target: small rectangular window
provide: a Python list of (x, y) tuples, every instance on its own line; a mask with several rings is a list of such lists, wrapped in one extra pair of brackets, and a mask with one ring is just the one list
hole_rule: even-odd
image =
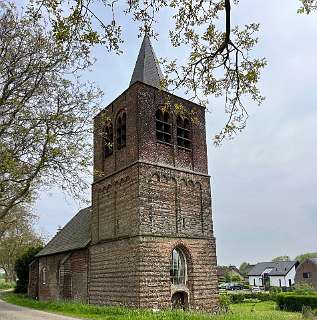
[(306, 279), (312, 278), (311, 277), (311, 272), (304, 272), (303, 274), (303, 278)]

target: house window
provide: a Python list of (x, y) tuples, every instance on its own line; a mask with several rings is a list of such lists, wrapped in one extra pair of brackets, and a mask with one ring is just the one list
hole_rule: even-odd
[(126, 146), (126, 114), (125, 112), (123, 113), (118, 116), (116, 126), (117, 132), (116, 130), (117, 136), (116, 134), (117, 149), (119, 150)]
[(282, 286), (281, 279), (279, 279), (279, 287), (281, 287)]
[(256, 279), (254, 279), (253, 284), (254, 282), (254, 286), (256, 286)]
[(172, 251), (171, 259), (170, 276), (172, 284), (177, 285), (181, 284), (185, 284), (186, 276), (186, 261), (185, 257), (183, 253), (180, 249), (176, 248)]
[(168, 112), (164, 112), (160, 110), (157, 110), (156, 115), (156, 137), (158, 141), (167, 143), (171, 143), (171, 132), (172, 126), (171, 128), (170, 116)]
[(303, 278), (306, 279), (308, 279), (312, 277), (311, 274), (311, 272), (304, 272), (303, 274)]
[(42, 283), (44, 286), (47, 282), (47, 269), (44, 267), (42, 270)]
[(182, 148), (189, 150), (191, 149), (190, 130), (190, 123), (188, 119), (187, 118), (183, 118), (179, 116), (177, 118), (177, 145)]
[(103, 133), (104, 149), (104, 156), (105, 158), (113, 154), (113, 128), (112, 124), (110, 124), (106, 126)]

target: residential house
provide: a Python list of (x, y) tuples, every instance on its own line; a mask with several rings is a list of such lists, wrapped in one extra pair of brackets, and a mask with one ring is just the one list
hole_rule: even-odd
[(299, 265), (296, 271), (295, 279), (295, 283), (301, 283), (305, 282), (310, 284), (315, 288), (313, 289), (317, 290), (317, 258), (310, 258), (308, 259), (307, 259)]
[(298, 261), (280, 261), (276, 262), (262, 262), (257, 264), (250, 270), (248, 274), (249, 282), (250, 286), (270, 287), (274, 287), (289, 288), (293, 286), (295, 282), (295, 277), (296, 269), (299, 264)]

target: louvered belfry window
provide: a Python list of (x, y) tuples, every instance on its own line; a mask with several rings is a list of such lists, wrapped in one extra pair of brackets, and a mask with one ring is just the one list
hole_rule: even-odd
[(126, 146), (126, 113), (124, 112), (117, 118), (116, 129), (116, 137), (117, 149), (119, 150)]
[(171, 143), (171, 139), (172, 135), (171, 134), (172, 128), (170, 120), (170, 116), (168, 112), (164, 112), (160, 110), (157, 110), (156, 115), (156, 137), (158, 141), (167, 143)]
[(104, 157), (108, 157), (108, 156), (112, 155), (113, 151), (113, 128), (112, 124), (109, 124), (105, 127), (104, 132), (104, 137), (103, 135), (104, 141)]
[(188, 150), (191, 149), (190, 130), (190, 122), (187, 118), (183, 118), (179, 116), (177, 118), (177, 144), (178, 146)]

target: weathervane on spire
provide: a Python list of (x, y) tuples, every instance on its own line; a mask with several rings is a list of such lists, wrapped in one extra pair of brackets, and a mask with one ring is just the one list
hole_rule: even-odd
[(150, 32), (150, 28), (148, 24), (148, 23), (147, 19), (144, 25), (144, 34), (145, 36), (149, 36)]

